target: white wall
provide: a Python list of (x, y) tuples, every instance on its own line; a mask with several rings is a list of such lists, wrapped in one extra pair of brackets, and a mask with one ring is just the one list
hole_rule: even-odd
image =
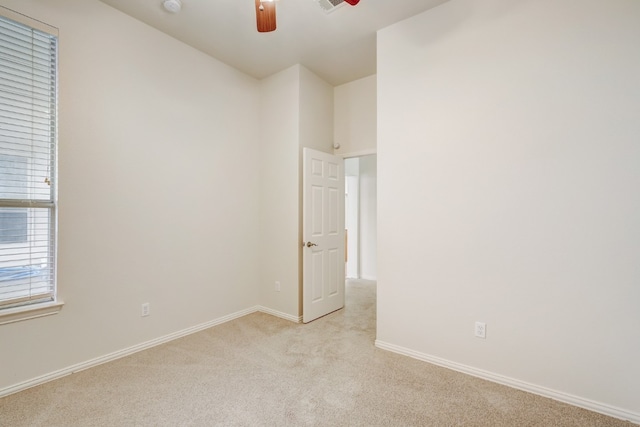
[[(345, 267), (345, 274), (347, 278), (359, 279), (359, 267), (360, 263), (359, 254), (359, 198), (359, 174), (350, 174), (346, 173), (345, 180), (346, 193), (345, 202), (345, 227), (347, 235), (346, 240), (346, 245), (347, 261)], [(353, 164), (358, 165), (360, 159), (356, 158), (345, 159), (345, 169), (353, 168)]]
[[(59, 315), (0, 326), (1, 343), (0, 365), (11, 369), (0, 369), (0, 392), (44, 375), (256, 307), (293, 319), (301, 315), (300, 150), (306, 146), (331, 153), (333, 130), (333, 88), (299, 64), (259, 82), (95, 0), (80, 2), (70, 0), (36, 1), (2, 0), (2, 5), (60, 28), (60, 177), (58, 285), (60, 298), (67, 303)], [(151, 316), (140, 318), (141, 303), (151, 303)], [(280, 281), (281, 292), (275, 292), (275, 281)]]
[(332, 139), (334, 130), (333, 124), (334, 100), (333, 87), (303, 66), (299, 66), (300, 102), (299, 164), (299, 203), (298, 256), (299, 288), (298, 292), (299, 306), (298, 312), (302, 317), (303, 309), (303, 248), (300, 244), (303, 240), (303, 165), (304, 165), (302, 148), (310, 148), (315, 150), (329, 153), (333, 153), (333, 143)]
[[(261, 81), (261, 114), (258, 119), (262, 125), (259, 138), (261, 150), (261, 208), (258, 215), (261, 226), (260, 259), (262, 275), (260, 283), (261, 305), (285, 315), (296, 317), (300, 316), (298, 299), (299, 287), (299, 188), (299, 180), (300, 86), (300, 66), (294, 66)], [(280, 292), (275, 290), (275, 281), (280, 281)]]
[[(378, 33), (378, 141), (379, 185), (378, 340), (412, 352), (515, 379), (516, 385), (531, 384), (536, 390), (558, 391), (561, 397), (606, 412), (640, 421), (640, 269), (640, 143), (640, 54), (640, 2), (621, 0), (602, 1), (588, 0), (454, 0)], [(487, 340), (473, 337), (475, 320), (487, 322)]]
[(359, 192), (360, 204), (360, 277), (369, 280), (377, 280), (377, 162), (376, 155), (367, 155), (359, 158), (360, 166)]
[[(301, 179), (302, 175), (301, 148), (307, 147), (326, 152), (332, 152), (333, 116), (333, 88), (303, 66), (295, 65), (260, 82), (261, 92), (261, 114), (260, 120), (261, 172), (261, 248), (260, 253), (263, 276), (260, 282), (261, 304), (274, 314), (294, 320), (302, 314), (301, 288), (302, 260), (302, 192)], [(280, 281), (280, 291), (275, 290), (275, 281)]]
[[(258, 127), (251, 124), (258, 115), (259, 82), (95, 0), (80, 1), (64, 0), (2, 0), (2, 5), (60, 28), (59, 177), (59, 295), (66, 303), (59, 315), (0, 326), (0, 390), (51, 372), (243, 310), (257, 305), (258, 251), (254, 237), (259, 233), (258, 212)], [(151, 315), (141, 319), (140, 312), (142, 302), (151, 303)]]
[(334, 88), (334, 142), (339, 144), (340, 148), (334, 150), (334, 154), (348, 158), (358, 156), (358, 165), (363, 165), (358, 172), (359, 194), (359, 208), (360, 214), (358, 240), (358, 257), (357, 272), (355, 276), (351, 267), (349, 275), (374, 280), (377, 276), (376, 206), (377, 202), (376, 175), (376, 158), (370, 155), (376, 153), (377, 143), (377, 125), (376, 74)]
[(333, 151), (337, 155), (348, 157), (375, 153), (377, 136), (376, 121), (376, 76), (372, 75), (334, 88), (334, 98), (335, 102), (334, 113), (334, 142), (340, 144), (340, 148)]
[(334, 88), (309, 70), (303, 66), (299, 66), (300, 102), (300, 110), (299, 114), (300, 120), (299, 134), (300, 147), (305, 147), (329, 153), (333, 153), (333, 142), (334, 126), (333, 122), (334, 110)]

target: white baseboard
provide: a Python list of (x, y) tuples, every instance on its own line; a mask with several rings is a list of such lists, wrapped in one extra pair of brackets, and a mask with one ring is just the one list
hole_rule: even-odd
[(275, 310), (262, 306), (258, 306), (256, 310), (276, 317), (277, 317), (297, 323), (301, 323), (302, 321), (302, 316), (296, 316), (285, 313)]
[(528, 392), (609, 416), (623, 420), (640, 424), (640, 414), (623, 409), (551, 389), (479, 369), (468, 366), (392, 344), (377, 340), (374, 345), (379, 348), (427, 362), (439, 366), (470, 375), (517, 389)]
[(243, 310), (179, 331), (154, 339), (111, 353), (83, 362), (22, 382), (6, 388), (0, 389), (0, 397), (3, 397), (74, 373), (133, 354), (138, 352), (212, 327), (247, 315), (259, 311), (258, 306)]

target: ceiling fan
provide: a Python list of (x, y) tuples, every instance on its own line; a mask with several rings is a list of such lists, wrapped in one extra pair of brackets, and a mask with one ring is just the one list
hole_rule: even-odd
[[(258, 32), (270, 32), (276, 30), (276, 7), (275, 0), (255, 0), (257, 28)], [(336, 6), (343, 2), (353, 6), (357, 5), (360, 0), (315, 0), (317, 1), (326, 2), (333, 6)]]

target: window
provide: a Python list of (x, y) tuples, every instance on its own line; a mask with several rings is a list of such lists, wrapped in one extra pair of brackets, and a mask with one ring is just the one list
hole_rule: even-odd
[(27, 229), (28, 219), (28, 213), (26, 209), (13, 208), (15, 209), (0, 209), (0, 230), (7, 230), (7, 232), (0, 233), (0, 244), (7, 244), (24, 243), (28, 242), (28, 233)]
[[(27, 225), (28, 221), (28, 213), (26, 209), (16, 208), (12, 208), (4, 209), (0, 208), (0, 232), (0, 245), (14, 243), (26, 243), (28, 239)], [(13, 187), (17, 188), (18, 192), (26, 197), (27, 191), (27, 158), (22, 156), (13, 156), (0, 154), (0, 189)], [(0, 193), (0, 198), (11, 198), (11, 194), (4, 194)]]
[(0, 7), (0, 315), (19, 307), (29, 306), (36, 307), (41, 303), (55, 302), (56, 220), (57, 52), (57, 30)]

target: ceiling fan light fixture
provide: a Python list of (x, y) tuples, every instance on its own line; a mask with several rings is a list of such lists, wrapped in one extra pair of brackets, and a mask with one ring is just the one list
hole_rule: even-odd
[(181, 11), (181, 9), (182, 5), (181, 0), (163, 0), (163, 5), (165, 9), (166, 10), (171, 13), (177, 13)]

